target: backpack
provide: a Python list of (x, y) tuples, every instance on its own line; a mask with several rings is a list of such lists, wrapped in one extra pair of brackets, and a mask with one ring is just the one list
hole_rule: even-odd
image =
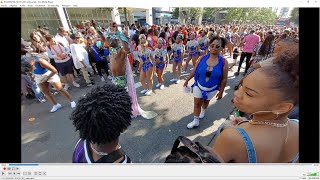
[[(175, 154), (182, 154), (181, 150), (183, 149), (184, 151), (186, 150), (188, 155), (189, 154), (196, 155), (199, 161), (200, 159), (201, 163), (221, 163), (217, 155), (207, 149), (201, 144), (198, 142), (194, 142), (184, 136), (179, 136), (174, 143), (173, 147), (171, 151), (171, 154), (166, 158), (165, 162), (169, 163), (170, 161), (170, 157)], [(175, 157), (174, 161), (180, 162), (180, 159), (176, 159), (179, 157)], [(178, 147), (181, 142), (184, 146), (178, 148)], [(186, 154), (186, 152), (184, 152), (182, 153)]]

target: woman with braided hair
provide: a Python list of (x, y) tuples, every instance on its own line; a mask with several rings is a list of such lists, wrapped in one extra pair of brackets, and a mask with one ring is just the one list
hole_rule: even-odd
[(131, 124), (131, 102), (130, 97), (124, 88), (108, 83), (104, 85), (96, 87), (84, 97), (80, 99), (77, 108), (72, 113), (70, 118), (77, 131), (79, 131), (80, 138), (75, 146), (72, 161), (74, 163), (128, 163), (132, 162), (122, 149), (119, 143), (119, 137)]

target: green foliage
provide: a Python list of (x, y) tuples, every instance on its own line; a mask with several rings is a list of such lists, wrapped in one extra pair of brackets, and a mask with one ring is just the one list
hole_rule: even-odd
[(291, 12), (290, 17), (291, 15), (290, 21), (295, 22), (293, 23), (299, 24), (299, 8), (294, 8)]
[(177, 19), (179, 16), (179, 8), (175, 8), (172, 14), (172, 18)]
[(277, 17), (275, 13), (273, 12), (271, 8), (230, 8), (227, 10), (228, 12), (226, 19), (228, 22), (236, 21), (247, 22), (265, 24), (271, 24), (275, 23)]
[(226, 8), (204, 8), (203, 13), (203, 18), (209, 18), (207, 19), (212, 18), (214, 18), (216, 13), (216, 12), (224, 10), (226, 10)]
[(192, 18), (196, 18), (200, 17), (201, 14), (203, 14), (203, 8), (189, 8), (190, 10), (190, 17)]
[(291, 12), (290, 16), (295, 18), (299, 16), (299, 8), (294, 8)]

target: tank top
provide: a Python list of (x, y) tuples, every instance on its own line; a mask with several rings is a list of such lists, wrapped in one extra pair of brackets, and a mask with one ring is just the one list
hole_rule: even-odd
[(200, 49), (202, 50), (206, 50), (207, 47), (205, 46), (208, 42), (209, 41), (207, 37), (200, 37), (198, 40), (198, 44), (200, 45)]
[(178, 56), (180, 56), (183, 51), (183, 44), (182, 43), (178, 44), (174, 43), (172, 46), (172, 49), (173, 53), (177, 53)]
[(35, 74), (41, 75), (46, 73), (48, 70), (49, 69), (44, 68), (40, 65), (38, 57), (34, 56), (35, 62), (34, 67), (35, 65), (35, 68), (33, 72)]
[(187, 42), (187, 46), (188, 50), (192, 51), (191, 52), (195, 51), (198, 45), (199, 45), (198, 42), (198, 40), (197, 42), (194, 38), (194, 40), (191, 40)]
[(140, 45), (138, 47), (138, 56), (141, 60), (142, 58), (143, 63), (144, 63), (150, 60), (150, 56), (152, 55), (152, 52), (150, 48), (146, 47), (145, 46), (145, 50), (142, 49)]
[[(248, 159), (248, 163), (257, 163), (257, 158), (256, 151), (254, 145), (247, 132), (242, 128), (238, 126), (234, 126), (235, 129), (237, 130), (244, 142), (246, 147)], [(213, 139), (213, 144), (214, 144), (217, 138), (221, 133), (223, 129), (226, 125), (227, 124), (223, 123), (214, 134)], [(299, 151), (296, 155), (289, 163), (295, 163), (298, 161), (299, 157)], [(296, 124), (299, 124), (299, 120), (295, 119), (290, 119), (288, 120)], [(245, 122), (249, 122), (247, 121), (243, 121), (238, 124), (238, 125)]]
[(208, 66), (206, 62), (209, 59), (210, 55), (211, 54), (208, 54), (203, 57), (198, 65), (198, 66), (195, 73), (195, 79), (201, 86), (209, 88), (213, 88), (214, 86), (214, 90), (218, 90), (220, 87), (221, 79), (223, 72), (224, 61), (223, 58), (220, 54), (218, 57), (218, 64), (214, 66), (211, 72), (211, 74), (208, 81), (206, 81), (206, 74)]

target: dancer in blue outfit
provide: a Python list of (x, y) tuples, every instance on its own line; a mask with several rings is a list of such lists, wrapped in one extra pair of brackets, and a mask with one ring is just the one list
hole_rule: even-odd
[(187, 47), (187, 51), (189, 54), (185, 64), (184, 71), (181, 73), (186, 73), (188, 69), (188, 66), (191, 59), (194, 67), (190, 69), (192, 71), (195, 66), (200, 54), (200, 50), (198, 41), (195, 38), (196, 36), (194, 32), (193, 31), (190, 35), (190, 41), (188, 41), (186, 45)]
[[(180, 81), (180, 79), (182, 67), (182, 63), (185, 51), (185, 46), (184, 48), (183, 41), (184, 37), (183, 34), (178, 34), (176, 38), (176, 42), (172, 45), (172, 49), (171, 53), (173, 54), (173, 79), (169, 80), (172, 82), (175, 82), (177, 85)], [(178, 66), (178, 75), (176, 71), (176, 70)]]
[(163, 38), (159, 38), (157, 42), (157, 47), (154, 52), (154, 57), (156, 64), (156, 72), (158, 80), (158, 84), (156, 86), (157, 88), (164, 89), (164, 82), (163, 75), (163, 71), (166, 67), (168, 62), (168, 55), (165, 45), (164, 47), (165, 41)]
[(190, 79), (194, 78), (195, 82), (192, 86), (192, 90), (194, 97), (194, 120), (186, 126), (190, 129), (199, 125), (200, 118), (203, 118), (205, 115), (205, 111), (211, 99), (216, 95), (218, 101), (220, 98), (221, 100), (227, 80), (228, 68), (228, 64), (226, 60), (222, 57), (220, 53), (225, 46), (227, 42), (225, 38), (219, 37), (215, 37), (210, 41), (210, 45), (209, 47), (210, 53), (200, 57), (198, 62), (196, 66), (184, 83), (184, 87), (187, 87)]

